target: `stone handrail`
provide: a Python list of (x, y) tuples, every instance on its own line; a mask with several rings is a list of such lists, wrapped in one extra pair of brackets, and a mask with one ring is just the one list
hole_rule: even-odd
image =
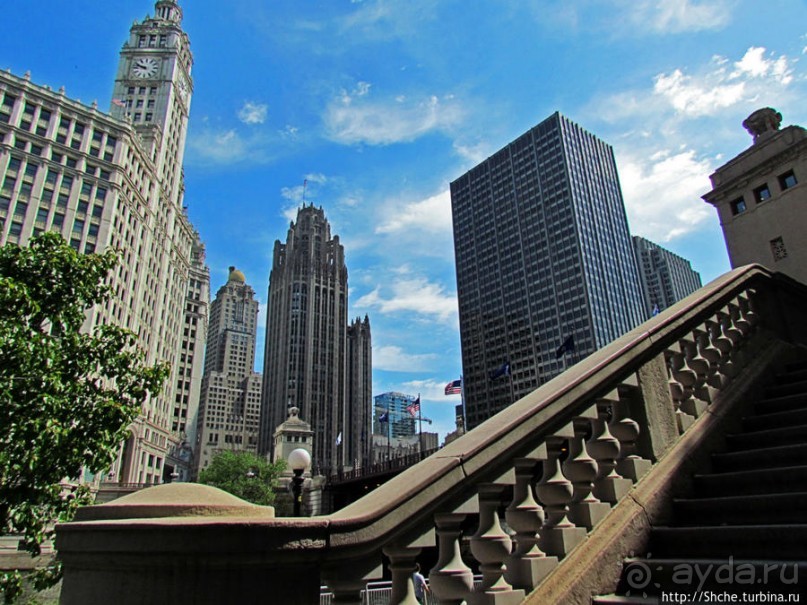
[[(61, 602), (169, 603), (174, 597), (197, 603), (259, 603), (270, 593), (276, 603), (316, 603), (321, 583), (334, 592), (334, 603), (356, 603), (366, 580), (377, 576), (383, 553), (388, 559), (393, 582), (392, 603), (415, 603), (411, 575), (418, 553), (439, 541), (439, 561), (429, 575), (433, 590), (443, 603), (517, 603), (576, 546), (672, 444), (753, 356), (753, 342), (776, 336), (804, 343), (796, 306), (806, 289), (792, 280), (754, 265), (734, 270), (595, 353), (470, 432), (342, 510), (324, 517), (294, 519), (220, 516), (114, 519), (100, 506), (83, 509), (75, 522), (57, 527), (57, 545), (65, 570)], [(459, 542), (467, 519), (478, 517), (478, 528), (471, 538), (471, 550), (484, 577), (481, 585), (473, 589), (471, 572), (460, 559)], [(502, 528), (498, 512), (505, 504), (508, 533)], [(131, 588), (134, 575), (140, 588)]]

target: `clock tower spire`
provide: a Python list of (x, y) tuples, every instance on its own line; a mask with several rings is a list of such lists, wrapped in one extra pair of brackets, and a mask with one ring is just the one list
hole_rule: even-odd
[(123, 45), (113, 91), (113, 98), (110, 113), (114, 116), (130, 120), (141, 139), (161, 177), (162, 195), (172, 200), (180, 200), (182, 187), (181, 174), (192, 88), (191, 68), (193, 62), (188, 35), (181, 28), (183, 14), (177, 0), (156, 0), (154, 15), (132, 25), (129, 38)]

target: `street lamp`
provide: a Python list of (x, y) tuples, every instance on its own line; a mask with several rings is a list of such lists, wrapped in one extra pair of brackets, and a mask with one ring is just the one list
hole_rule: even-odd
[(292, 478), (292, 490), (294, 501), (293, 516), (298, 517), (300, 516), (302, 498), (303, 472), (311, 465), (311, 457), (308, 451), (301, 448), (293, 450), (289, 455), (288, 460), (289, 468), (293, 471), (294, 475)]

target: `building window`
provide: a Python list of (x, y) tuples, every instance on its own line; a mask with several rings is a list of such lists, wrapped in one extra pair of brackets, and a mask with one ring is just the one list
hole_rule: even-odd
[(763, 202), (771, 198), (771, 193), (769, 188), (767, 184), (764, 184), (758, 187), (753, 191), (756, 202), (759, 203)]
[(783, 174), (778, 177), (779, 182), (781, 190), (783, 191), (792, 187), (797, 184), (797, 180), (792, 169)]
[(730, 205), (733, 215), (737, 215), (746, 211), (746, 205), (744, 199), (741, 197), (733, 201), (732, 201)]
[(777, 262), (786, 258), (787, 258), (788, 254), (782, 237), (778, 237), (770, 241), (771, 249), (774, 261)]

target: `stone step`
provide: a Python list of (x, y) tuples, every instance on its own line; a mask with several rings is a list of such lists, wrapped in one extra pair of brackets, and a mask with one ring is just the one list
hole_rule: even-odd
[(758, 469), (719, 473), (702, 474), (694, 476), (694, 494), (699, 497), (718, 497), (802, 492), (807, 491), (807, 466), (802, 465), (769, 469)]
[(706, 498), (682, 498), (674, 500), (674, 526), (681, 527), (711, 525), (734, 525), (751, 524), (762, 519), (771, 524), (798, 524), (807, 523), (807, 491), (785, 494), (769, 494)]
[(754, 406), (755, 413), (760, 415), (803, 408), (807, 405), (807, 394), (795, 394), (776, 397), (767, 397), (757, 402)]
[(802, 425), (807, 424), (807, 405), (803, 408), (758, 415), (748, 416), (742, 418), (742, 428), (746, 431), (754, 431)]
[(713, 470), (717, 473), (757, 469), (769, 469), (774, 468), (807, 465), (807, 444), (800, 444), (796, 445), (786, 445), (721, 453), (712, 454), (711, 458)]
[(767, 429), (756, 431), (748, 431), (741, 433), (726, 435), (726, 442), (728, 449), (733, 451), (753, 449), (785, 445), (807, 443), (807, 425), (798, 425), (773, 429)]
[[(673, 592), (690, 596), (694, 602), (710, 602), (703, 598), (703, 592), (708, 591), (717, 594), (744, 594), (760, 591), (783, 594), (800, 594), (807, 585), (807, 561), (745, 559), (728, 558), (687, 559), (673, 558), (669, 559), (639, 558), (626, 560), (617, 590), (618, 595), (645, 595), (648, 599)], [(701, 593), (701, 601), (697, 600), (697, 593)]]
[(804, 394), (807, 393), (807, 378), (802, 377), (799, 373), (796, 379), (791, 379), (777, 380), (777, 382), (766, 387), (764, 392), (766, 398), (772, 398), (790, 395)]
[(807, 560), (807, 524), (784, 524), (780, 525), (760, 524), (761, 525), (713, 526), (673, 527), (655, 528), (651, 530), (648, 552), (660, 558), (713, 558), (798, 560)]

